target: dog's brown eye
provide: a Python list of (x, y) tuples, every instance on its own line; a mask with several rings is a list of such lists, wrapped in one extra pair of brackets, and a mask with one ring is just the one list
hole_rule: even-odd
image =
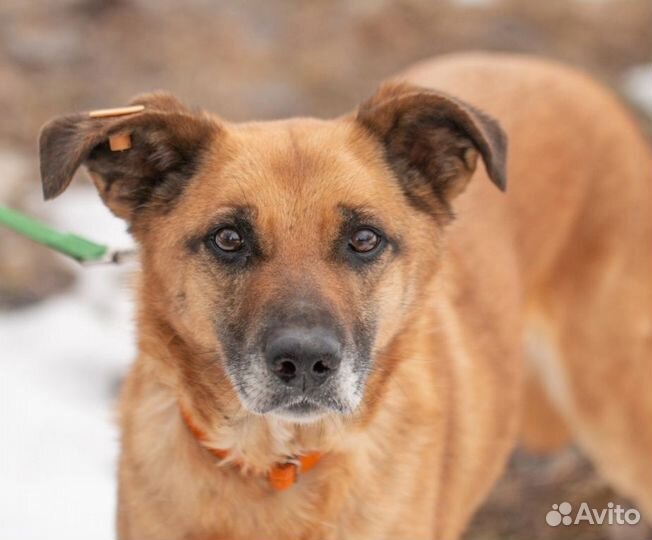
[(351, 249), (358, 253), (368, 253), (374, 250), (380, 243), (381, 237), (374, 230), (367, 228), (363, 228), (354, 232), (349, 241)]
[(225, 252), (235, 252), (241, 249), (243, 245), (243, 240), (239, 232), (233, 228), (228, 227), (224, 227), (215, 232), (214, 243), (218, 248)]

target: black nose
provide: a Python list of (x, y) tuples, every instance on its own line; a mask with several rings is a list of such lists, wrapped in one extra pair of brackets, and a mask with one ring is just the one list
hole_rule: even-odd
[(302, 328), (290, 327), (277, 330), (267, 340), (264, 351), (268, 368), (276, 376), (287, 385), (305, 390), (319, 386), (337, 372), (341, 362), (340, 343), (336, 335), (331, 331), (322, 327)]

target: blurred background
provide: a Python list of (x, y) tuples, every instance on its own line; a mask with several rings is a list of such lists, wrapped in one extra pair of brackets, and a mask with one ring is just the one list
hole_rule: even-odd
[[(12, 205), (63, 229), (115, 246), (131, 245), (122, 223), (110, 216), (84, 178), (59, 199), (46, 205), (41, 201), (36, 144), (39, 127), (50, 117), (72, 111), (124, 105), (133, 94), (155, 89), (169, 89), (191, 105), (202, 106), (230, 120), (269, 119), (293, 115), (331, 116), (350, 110), (382, 80), (417, 60), (445, 52), (474, 49), (527, 52), (561, 60), (579, 66), (613, 88), (632, 109), (649, 135), (652, 131), (652, 1), (646, 0), (315, 0), (308, 2), (273, 0), (209, 1), (133, 0), (0, 0), (0, 204)], [(133, 354), (133, 322), (129, 283), (134, 267), (80, 267), (0, 227), (0, 540), (56, 538), (112, 539), (117, 441), (111, 410), (121, 379)], [(545, 515), (554, 503), (586, 501), (600, 509), (610, 501), (631, 506), (611, 491), (574, 448), (550, 456), (534, 456), (518, 451), (505, 475), (471, 525), (466, 540), (519, 539), (650, 540), (652, 532), (645, 527), (580, 526), (551, 528), (545, 525)]]

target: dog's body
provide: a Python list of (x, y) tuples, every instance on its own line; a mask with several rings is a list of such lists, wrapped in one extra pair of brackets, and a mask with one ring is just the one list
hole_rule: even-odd
[[(139, 356), (125, 385), (121, 401), (122, 448), (118, 524), (120, 539), (289, 539), (456, 539), (500, 472), (522, 428), (525, 442), (539, 449), (559, 442), (565, 424), (612, 484), (652, 515), (652, 445), (650, 375), (652, 323), (650, 180), (652, 161), (647, 145), (616, 101), (585, 77), (561, 67), (528, 58), (462, 54), (418, 65), (404, 75), (409, 82), (443, 91), (464, 101), (429, 96), (426, 104), (409, 87), (389, 86), (361, 107), (357, 115), (328, 122), (306, 119), (220, 128), (218, 136), (207, 137), (212, 120), (182, 117), (184, 142), (200, 131), (203, 156), (169, 212), (156, 207), (169, 202), (160, 191), (134, 214), (132, 188), (113, 187), (117, 175), (108, 173), (97, 145), (107, 134), (86, 135), (75, 144), (85, 148), (58, 178), (43, 180), (50, 197), (64, 190), (74, 169), (84, 160), (109, 207), (128, 220), (142, 247), (143, 267), (139, 290)], [(336, 376), (353, 365), (338, 387), (337, 406), (349, 411), (297, 418), (265, 404), (269, 391), (249, 364), (228, 364), (225, 357), (243, 357), (226, 333), (216, 343), (214, 326), (235, 324), (240, 341), (250, 343), (252, 324), (270, 310), (292, 327), (282, 306), (312, 304), (327, 304), (345, 322), (349, 315), (362, 328), (373, 311), (373, 323), (358, 333), (373, 336), (345, 346), (370, 363), (360, 370), (344, 355)], [(266, 235), (245, 261), (262, 261), (230, 278), (222, 268), (207, 270), (190, 255), (200, 250), (192, 236), (219, 207), (219, 203), (256, 209), (251, 220)], [(361, 262), (335, 263), (317, 247), (341, 205), (382, 210), (388, 245), (373, 264), (382, 270), (348, 270)], [(321, 461), (286, 491), (272, 490), (264, 474), (285, 457), (320, 451)], [(486, 177), (501, 185), (501, 134), (465, 101), (498, 118), (510, 138), (509, 193), (501, 194)], [(154, 96), (145, 106), (177, 114), (181, 109), (168, 98)], [(63, 137), (60, 124), (43, 133), (42, 148)], [(474, 170), (478, 152), (486, 163), (459, 198)], [(438, 181), (433, 193), (423, 191), (421, 181), (432, 177)], [(441, 155), (448, 167), (432, 168), (429, 155)], [(221, 461), (205, 447), (224, 449), (228, 456)], [(220, 297), (209, 296), (212, 282), (221, 282)], [(454, 199), (456, 219), (449, 224), (448, 201)], [(225, 317), (221, 322), (205, 315), (215, 309)], [(428, 121), (438, 128), (419, 138)], [(401, 170), (410, 182), (393, 185)], [(239, 300), (221, 300), (233, 289)], [(256, 380), (261, 392), (251, 392), (250, 380)], [(182, 237), (191, 251), (179, 253)], [(558, 431), (549, 424), (563, 417)], [(268, 317), (262, 327), (276, 328)]]

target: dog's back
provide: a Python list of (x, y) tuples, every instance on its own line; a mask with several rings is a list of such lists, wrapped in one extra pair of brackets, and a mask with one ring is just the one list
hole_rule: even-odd
[[(479, 243), (496, 244), (495, 233), (510, 236), (499, 241), (511, 243), (521, 271), (519, 283), (526, 309), (525, 356), (530, 369), (524, 438), (535, 449), (549, 447), (560, 441), (561, 415), (576, 439), (612, 483), (652, 513), (652, 394), (649, 390), (652, 380), (652, 215), (649, 210), (652, 186), (652, 157), (646, 141), (626, 111), (612, 95), (583, 74), (550, 62), (512, 55), (468, 54), (450, 56), (417, 65), (405, 74), (411, 82), (446, 91), (480, 107), (500, 120), (510, 139), (508, 174), (510, 181), (507, 196), (503, 198), (485, 182), (473, 182), (457, 207), (458, 223), (451, 228), (450, 248), (465, 244), (459, 238), (471, 235)], [(482, 261), (499, 268), (506, 266), (499, 256)], [(540, 381), (545, 387), (545, 395), (537, 390)]]
[[(120, 538), (457, 538), (501, 471), (516, 438), (520, 413), (522, 356), (532, 372), (524, 436), (530, 446), (550, 446), (550, 418), (566, 425), (613, 484), (652, 514), (650, 331), (652, 225), (648, 213), (651, 161), (644, 139), (616, 100), (581, 74), (536, 59), (497, 55), (459, 55), (416, 66), (406, 77), (430, 90), (403, 84), (385, 84), (353, 114), (329, 122), (306, 119), (236, 125), (189, 110), (168, 94), (139, 97), (137, 114), (104, 119), (77, 113), (48, 123), (40, 137), (44, 193), (51, 198), (66, 190), (75, 169), (84, 162), (108, 207), (128, 221), (142, 247), (139, 322), (139, 355), (122, 395), (119, 531)], [(126, 133), (133, 137), (133, 148), (115, 153), (106, 138)], [(504, 195), (506, 138), (490, 115), (497, 119), (510, 137), (508, 195)], [(317, 465), (305, 477), (302, 458), (317, 454)], [(289, 472), (283, 493), (275, 492), (278, 471)], [(488, 172), (473, 173), (480, 157)]]

